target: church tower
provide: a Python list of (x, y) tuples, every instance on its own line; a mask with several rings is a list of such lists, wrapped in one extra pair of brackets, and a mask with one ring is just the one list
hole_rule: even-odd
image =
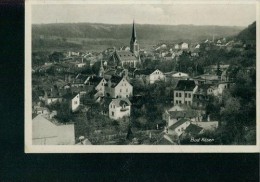
[(135, 54), (136, 57), (138, 57), (139, 53), (139, 43), (138, 45), (137, 40), (135, 26), (134, 22), (133, 20), (132, 34), (130, 42), (130, 51)]

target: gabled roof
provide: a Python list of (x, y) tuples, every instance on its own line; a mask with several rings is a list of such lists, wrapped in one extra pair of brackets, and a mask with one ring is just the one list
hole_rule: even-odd
[(139, 75), (149, 75), (156, 71), (157, 70), (161, 72), (160, 70), (156, 69), (145, 69), (143, 70), (136, 70), (134, 73), (134, 74)]
[(185, 130), (186, 133), (189, 133), (195, 135), (199, 134), (203, 129), (203, 128), (194, 124), (190, 124)]
[(65, 99), (69, 99), (70, 100), (77, 96), (79, 94), (77, 93), (70, 93), (63, 95), (64, 100)]
[(168, 129), (170, 130), (174, 130), (178, 127), (185, 123), (186, 122), (190, 120), (187, 119), (182, 119), (178, 120), (175, 124), (171, 125)]
[(91, 85), (95, 85), (95, 86), (99, 84), (103, 79), (102, 77), (95, 76), (92, 76), (88, 77), (85, 83), (85, 84), (89, 83)]
[(170, 116), (170, 118), (177, 118), (175, 119), (180, 118), (193, 118), (197, 116), (197, 112), (194, 110), (186, 110), (182, 111), (168, 111), (168, 112)]
[(119, 50), (121, 51), (115, 51), (115, 56), (116, 56), (122, 61), (124, 61), (137, 60), (135, 56), (132, 52), (123, 50)]
[(116, 98), (118, 99), (113, 99), (112, 102), (116, 107), (122, 107), (125, 103), (126, 106), (130, 106), (131, 105), (131, 101), (130, 103), (129, 99), (125, 98)]
[(175, 89), (176, 90), (190, 91), (194, 91), (192, 90), (194, 89), (196, 85), (194, 80), (179, 80), (179, 81)]

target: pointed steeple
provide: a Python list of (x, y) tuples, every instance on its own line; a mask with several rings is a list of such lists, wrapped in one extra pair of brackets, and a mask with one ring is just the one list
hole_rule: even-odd
[(139, 46), (137, 42), (137, 39), (135, 27), (135, 23), (133, 20), (132, 33), (130, 43), (130, 51), (135, 54), (136, 58), (138, 56), (139, 52)]
[(135, 43), (136, 39), (136, 33), (134, 21), (133, 19), (132, 33), (131, 40), (130, 44), (131, 43)]

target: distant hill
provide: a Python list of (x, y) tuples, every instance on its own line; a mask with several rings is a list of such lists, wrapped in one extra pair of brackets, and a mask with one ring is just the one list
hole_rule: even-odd
[(243, 41), (256, 41), (256, 22), (254, 22), (251, 24), (246, 28), (239, 33), (236, 38)]
[[(36, 24), (32, 25), (32, 31), (33, 49), (42, 48), (42, 44), (38, 39), (44, 39), (44, 42), (49, 41), (45, 44), (45, 48), (55, 48), (56, 45), (61, 45), (61, 43), (53, 42), (57, 40), (66, 40), (66, 47), (72, 47), (76, 48), (80, 47), (83, 49), (104, 49), (105, 47), (116, 46), (116, 47), (129, 44), (132, 24), (113, 25), (111, 24), (83, 23), (62, 23), (58, 24)], [(227, 37), (236, 35), (246, 27), (226, 26), (205, 26), (183, 25), (160, 25), (136, 24), (137, 37), (141, 48), (146, 48), (161, 42), (169, 42), (174, 43), (182, 41), (193, 42), (199, 42), (208, 39), (212, 39), (213, 35), (217, 38), (220, 37)], [(67, 43), (71, 43), (68, 46)]]

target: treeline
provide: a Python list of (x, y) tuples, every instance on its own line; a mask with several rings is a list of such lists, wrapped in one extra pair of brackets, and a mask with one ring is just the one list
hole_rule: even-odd
[[(162, 40), (194, 41), (198, 41), (209, 38), (212, 38), (213, 34), (217, 37), (226, 37), (238, 34), (244, 27), (215, 26), (204, 26), (182, 25), (149, 25), (137, 24), (136, 28), (138, 39), (154, 39), (158, 42)], [(132, 24), (116, 25), (105, 24), (85, 23), (69, 23), (67, 24), (38, 24), (32, 26), (32, 34), (33, 38), (37, 38), (41, 36), (51, 37), (54, 36), (60, 37), (87, 38), (97, 39), (100, 38), (125, 39), (129, 39), (131, 34), (131, 30)]]

